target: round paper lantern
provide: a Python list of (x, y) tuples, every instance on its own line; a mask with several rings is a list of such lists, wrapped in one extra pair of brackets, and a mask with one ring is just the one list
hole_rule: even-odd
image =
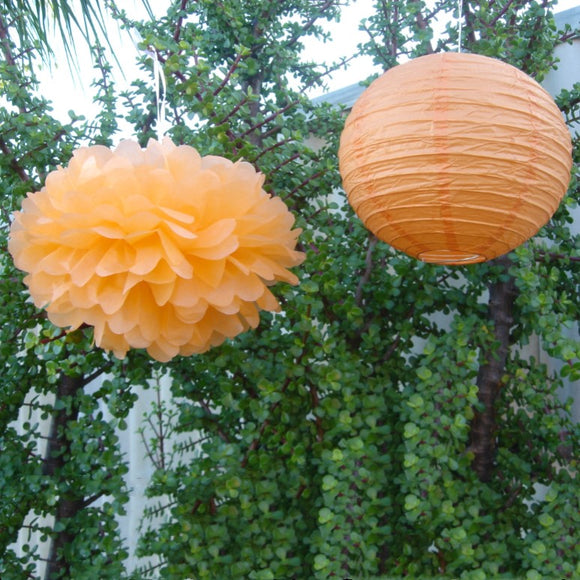
[(95, 343), (122, 358), (130, 348), (146, 348), (153, 358), (165, 362), (177, 355), (200, 353), (258, 324), (259, 309), (278, 310), (280, 306), (267, 287), (277, 281), (297, 284), (297, 277), (286, 269), (303, 262), (303, 254), (294, 250), (299, 231), (293, 228), (294, 218), (284, 203), (263, 190), (264, 177), (249, 164), (212, 156), (201, 157), (195, 149), (184, 145), (176, 146), (166, 137), (161, 143), (151, 139), (144, 150), (132, 140), (122, 141), (115, 151), (101, 145), (78, 149), (67, 167), (50, 172), (41, 191), (27, 196), (11, 227), (9, 248), (17, 267), (29, 273), (24, 280), (37, 307), (45, 307), (50, 320), (57, 326), (74, 329), (84, 324), (93, 326)]
[(536, 81), (512, 66), (488, 57), (462, 53), (438, 53), (416, 59), (390, 69), (368, 87), (355, 104), (346, 122), (339, 149), (340, 170), (349, 202), (369, 230), (382, 240), (410, 255), (427, 262), (450, 264), (461, 264), (485, 261), (508, 252), (535, 234), (553, 215), (568, 187), (571, 167), (571, 138), (559, 110), (549, 95)]

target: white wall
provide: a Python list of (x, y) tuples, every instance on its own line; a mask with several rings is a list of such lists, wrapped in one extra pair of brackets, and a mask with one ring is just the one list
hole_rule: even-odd
[[(580, 36), (567, 43), (559, 45), (555, 51), (555, 57), (559, 59), (558, 68), (547, 75), (542, 84), (551, 95), (556, 96), (564, 89), (571, 89), (575, 83), (580, 82)], [(580, 422), (580, 381), (567, 381), (560, 397), (564, 400), (570, 397), (574, 398), (573, 413), (574, 420)], [(580, 6), (556, 14), (556, 23), (560, 29), (567, 23), (573, 29), (580, 27)], [(559, 369), (562, 365), (560, 361), (555, 361), (546, 355), (537, 343), (534, 354), (537, 358), (548, 365), (550, 369)], [(572, 234), (580, 234), (580, 206), (573, 211), (574, 222), (571, 226)], [(578, 322), (576, 327), (568, 331), (568, 336), (573, 339), (580, 340)], [(580, 122), (572, 128), (572, 133), (580, 133)], [(578, 167), (572, 170), (578, 171)]]

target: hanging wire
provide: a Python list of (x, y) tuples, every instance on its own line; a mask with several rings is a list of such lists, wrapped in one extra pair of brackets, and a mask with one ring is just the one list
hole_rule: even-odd
[(463, 0), (458, 0), (458, 53), (461, 53), (462, 49), (462, 39), (463, 17)]
[(157, 116), (157, 122), (156, 129), (158, 141), (161, 141), (165, 133), (166, 119), (166, 81), (164, 71), (161, 63), (155, 51), (152, 47), (149, 47), (146, 52), (153, 60), (153, 65), (154, 87), (156, 100)]

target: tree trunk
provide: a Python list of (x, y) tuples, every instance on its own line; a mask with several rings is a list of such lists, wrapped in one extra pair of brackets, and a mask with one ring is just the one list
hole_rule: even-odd
[[(59, 480), (62, 476), (62, 471), (71, 453), (71, 443), (67, 435), (67, 427), (70, 422), (77, 420), (79, 411), (78, 402), (76, 395), (84, 386), (85, 382), (82, 376), (74, 377), (62, 375), (57, 390), (55, 402), (55, 409), (45, 458), (43, 471), (45, 475)], [(61, 488), (55, 514), (54, 528), (59, 529), (63, 523), (64, 528), (53, 533), (44, 579), (48, 580), (70, 577), (70, 566), (63, 554), (63, 549), (74, 539), (68, 528), (68, 520), (72, 519), (83, 507), (83, 497), (78, 495), (73, 488), (64, 490)]]
[[(489, 318), (493, 325), (494, 343), (484, 354), (484, 363), (480, 368), (477, 380), (479, 401), (484, 408), (480, 411), (476, 411), (471, 424), (470, 443), (470, 448), (475, 455), (472, 466), (481, 481), (485, 482), (490, 480), (492, 474), (495, 457), (496, 443), (495, 402), (501, 387), (510, 343), (510, 330), (513, 323), (513, 306), (517, 292), (514, 278), (510, 276), (506, 281), (498, 280), (491, 284), (489, 290)], [(493, 261), (503, 267), (507, 276), (511, 262), (505, 255)]]

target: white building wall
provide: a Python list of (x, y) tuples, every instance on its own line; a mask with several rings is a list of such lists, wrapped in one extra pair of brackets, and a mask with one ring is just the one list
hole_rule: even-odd
[[(580, 36), (571, 40), (571, 42), (559, 45), (556, 49), (554, 55), (558, 60), (557, 69), (553, 70), (547, 75), (542, 84), (551, 95), (556, 96), (564, 89), (571, 90), (574, 84), (580, 82)], [(580, 423), (580, 381), (566, 381), (561, 394), (562, 401), (572, 397), (574, 402), (572, 412), (574, 420)], [(557, 27), (562, 28), (568, 23), (572, 29), (578, 29), (580, 25), (580, 5), (555, 15)], [(549, 358), (541, 349), (538, 341), (536, 341), (535, 354), (537, 359), (547, 364), (550, 370), (560, 370), (562, 362)], [(580, 207), (576, 207), (573, 212), (574, 221), (570, 227), (572, 234), (580, 235)], [(580, 340), (578, 320), (575, 327), (568, 330), (568, 336), (573, 339)], [(580, 134), (580, 122), (570, 129), (574, 134)], [(578, 166), (572, 170), (578, 172)]]

